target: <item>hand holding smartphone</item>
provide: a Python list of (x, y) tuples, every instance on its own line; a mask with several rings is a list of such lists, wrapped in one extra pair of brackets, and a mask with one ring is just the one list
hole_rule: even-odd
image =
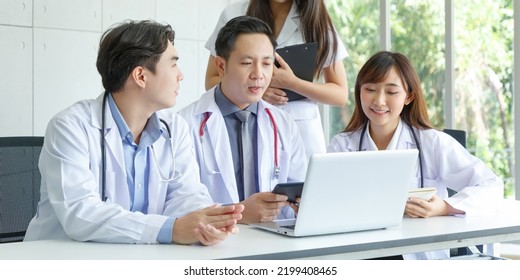
[(280, 183), (276, 185), (272, 192), (278, 194), (282, 194), (288, 196), (288, 201), (296, 204), (296, 198), (301, 197), (302, 192), (303, 188), (303, 182), (295, 182), (291, 183)]

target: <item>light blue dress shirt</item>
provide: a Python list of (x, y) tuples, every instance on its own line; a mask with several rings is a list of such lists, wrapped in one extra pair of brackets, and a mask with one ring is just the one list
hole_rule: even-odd
[[(112, 94), (108, 95), (108, 103), (114, 120), (119, 130), (122, 141), (122, 145), (123, 149), (125, 166), (130, 197), (130, 211), (137, 212), (147, 213), (148, 205), (148, 185), (150, 173), (150, 165), (151, 155), (149, 151), (151, 147), (161, 136), (163, 132), (160, 126), (160, 122), (158, 117), (155, 113), (149, 118), (140, 138), (139, 145), (134, 142), (134, 136), (122, 116), (113, 99)], [(157, 237), (157, 241), (161, 243), (171, 243), (173, 226), (173, 219), (169, 218), (162, 227)]]

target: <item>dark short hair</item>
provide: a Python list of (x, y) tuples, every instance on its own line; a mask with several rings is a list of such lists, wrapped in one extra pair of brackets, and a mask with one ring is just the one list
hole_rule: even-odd
[(168, 43), (174, 41), (175, 34), (170, 25), (163, 25), (153, 21), (147, 20), (142, 21), (126, 21), (106, 31), (101, 38), (99, 48), (96, 66), (102, 78), (102, 82), (106, 91), (111, 92), (119, 91), (123, 88), (126, 81), (132, 70), (138, 66), (142, 66), (155, 73), (155, 67), (162, 53), (166, 50)]
[(225, 24), (219, 31), (215, 44), (216, 54), (226, 60), (229, 58), (230, 54), (234, 49), (237, 37), (242, 34), (265, 34), (269, 38), (274, 50), (276, 48), (277, 44), (273, 36), (271, 28), (263, 21), (257, 18), (249, 16), (240, 16), (232, 19)]

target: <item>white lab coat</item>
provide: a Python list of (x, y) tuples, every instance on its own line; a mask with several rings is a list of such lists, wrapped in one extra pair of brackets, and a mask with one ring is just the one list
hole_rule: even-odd
[[(277, 106), (287, 112), (293, 117), (297, 124), (303, 141), (308, 159), (312, 153), (324, 153), (326, 150), (326, 145), (324, 135), (318, 104), (310, 99), (304, 99), (290, 102), (287, 105)], [(276, 40), (278, 45), (277, 48), (281, 48), (292, 45), (305, 43), (303, 37), (300, 19), (295, 1), (293, 1), (292, 7)], [(211, 55), (216, 56), (215, 43), (219, 30), (232, 18), (246, 14), (248, 1), (242, 1), (231, 4), (223, 10), (213, 32), (204, 46), (210, 51)], [(336, 36), (338, 43), (336, 56), (333, 58), (330, 53), (323, 67), (327, 67), (334, 63), (347, 57), (348, 53), (337, 33), (330, 32), (329, 36)]]
[[(476, 215), (485, 211), (492, 211), (497, 208), (503, 196), (503, 181), (490, 170), (483, 161), (472, 155), (453, 138), (443, 132), (432, 129), (422, 130), (415, 129), (418, 138), (420, 143), (423, 162), (424, 187), (436, 187), (438, 196), (455, 208), (465, 211), (467, 215)], [(328, 147), (328, 152), (354, 152), (358, 151), (361, 133), (361, 129), (354, 132), (343, 132), (335, 136), (331, 141)], [(396, 129), (397, 149), (416, 149), (417, 147), (410, 130), (409, 126), (401, 121), (402, 129)], [(449, 250), (416, 253), (402, 256), (406, 259), (440, 259), (449, 257)], [(376, 150), (367, 130), (362, 143), (363, 150)], [(415, 175), (410, 182), (409, 189), (420, 187), (420, 170), (417, 163)], [(447, 189), (448, 187), (458, 192), (453, 197), (448, 197)]]
[[(191, 128), (191, 135), (194, 140), (195, 150), (199, 165), (202, 184), (206, 185), (213, 200), (220, 203), (239, 203), (239, 198), (233, 165), (230, 142), (225, 121), (215, 101), (215, 86), (202, 96), (199, 101), (193, 103), (178, 112), (185, 118)], [(303, 182), (306, 174), (307, 162), (302, 141), (295, 123), (287, 113), (261, 100), (258, 105), (257, 125), (258, 167), (258, 181), (260, 192), (270, 192), (277, 183), (294, 182)], [(269, 108), (274, 118), (277, 128), (279, 166), (281, 170), (278, 179), (274, 175), (274, 131), (270, 119), (264, 109)], [(204, 135), (201, 140), (199, 129), (204, 118), (204, 112), (209, 112), (210, 116), (204, 129)], [(281, 218), (288, 218), (294, 215), (288, 206)]]
[[(127, 182), (121, 136), (107, 104), (106, 109), (106, 193), (107, 201), (103, 202), (100, 196), (101, 190), (101, 121), (102, 95), (94, 100), (80, 101), (57, 115), (49, 123), (40, 157), (39, 166), (42, 178), (41, 185), (41, 198), (36, 215), (29, 224), (25, 240), (69, 238), (81, 241), (92, 241), (116, 243), (155, 243), (159, 231), (168, 217), (181, 217), (191, 212), (211, 205), (212, 201), (205, 187), (199, 182), (197, 165), (193, 152), (193, 148), (187, 125), (183, 119), (166, 112), (161, 116), (171, 127), (175, 160), (175, 175), (179, 178), (169, 183), (160, 181), (151, 152), (149, 154), (150, 172), (148, 198), (148, 215), (137, 212), (130, 212), (130, 198)], [(166, 129), (163, 126), (164, 133), (154, 144), (158, 161), (163, 172), (168, 176), (173, 172), (171, 150)]]

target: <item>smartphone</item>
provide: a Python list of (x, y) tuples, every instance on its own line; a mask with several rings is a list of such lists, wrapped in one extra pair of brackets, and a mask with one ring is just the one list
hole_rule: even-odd
[(296, 203), (296, 198), (301, 197), (302, 192), (303, 188), (303, 182), (292, 182), (290, 183), (280, 183), (275, 186), (272, 192), (278, 194), (282, 194), (288, 196), (288, 201), (292, 203)]

